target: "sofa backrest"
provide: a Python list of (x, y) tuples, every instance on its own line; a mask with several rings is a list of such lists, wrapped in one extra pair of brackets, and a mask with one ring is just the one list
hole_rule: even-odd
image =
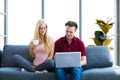
[(22, 56), (27, 59), (27, 60), (32, 61), (29, 56), (29, 49), (28, 45), (5, 45), (3, 49), (3, 52), (1, 62), (1, 66), (4, 67), (17, 67), (17, 65), (15, 64), (13, 60), (13, 56), (16, 54), (18, 54)]
[[(83, 66), (84, 69), (97, 68), (107, 67), (111, 67), (113, 64), (110, 51), (108, 47), (109, 46), (95, 46), (91, 47), (86, 47), (86, 51), (87, 55), (86, 54), (87, 58), (87, 65)], [(1, 66), (10, 67), (16, 67), (18, 66), (14, 63), (13, 58), (13, 56), (16, 54), (18, 54), (22, 56), (28, 60), (32, 62), (32, 61), (29, 56), (29, 49), (28, 45), (5, 45), (3, 49), (3, 52), (1, 62)]]

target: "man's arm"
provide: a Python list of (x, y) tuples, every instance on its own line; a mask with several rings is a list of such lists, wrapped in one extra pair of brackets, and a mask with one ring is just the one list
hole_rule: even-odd
[(87, 61), (86, 56), (82, 56), (81, 59), (81, 66), (83, 66), (87, 64)]

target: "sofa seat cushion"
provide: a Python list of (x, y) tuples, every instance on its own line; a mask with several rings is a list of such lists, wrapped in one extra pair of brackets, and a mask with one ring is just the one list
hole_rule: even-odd
[(2, 71), (8, 72), (9, 71), (21, 71), (21, 68), (15, 67), (1, 67), (0, 69), (0, 73)]
[(44, 73), (37, 73), (33, 72), (21, 71), (14, 71), (10, 70), (12, 71), (0, 71), (0, 80), (57, 80), (54, 72)]
[(107, 67), (105, 68), (98, 68), (88, 69), (83, 72), (83, 75), (82, 80), (119, 80), (120, 78), (120, 67)]
[[(15, 70), (17, 71), (12, 71), (12, 67), (11, 70), (8, 71), (0, 70), (0, 80), (9, 80), (7, 79), (12, 80), (57, 80), (56, 77), (55, 73), (54, 72), (44, 73), (38, 73), (30, 72), (22, 71), (24, 72), (19, 71)], [(120, 67), (116, 68), (112, 67), (109, 67), (105, 68), (98, 68), (88, 69), (83, 72), (83, 75), (81, 80), (97, 80), (95, 79), (100, 80), (119, 80), (120, 78)], [(69, 78), (66, 80), (70, 80), (70, 75), (68, 74), (67, 78), (68, 76)]]

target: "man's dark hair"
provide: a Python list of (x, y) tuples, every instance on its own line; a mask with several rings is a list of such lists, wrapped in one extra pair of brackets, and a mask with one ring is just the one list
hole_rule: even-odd
[(65, 23), (65, 26), (75, 27), (77, 29), (78, 26), (76, 22), (72, 21), (67, 21), (69, 22)]

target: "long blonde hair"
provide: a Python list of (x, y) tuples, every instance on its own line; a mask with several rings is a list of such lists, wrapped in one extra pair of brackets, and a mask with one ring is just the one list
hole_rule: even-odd
[[(37, 25), (36, 23), (36, 27), (34, 33), (34, 39), (39, 40), (40, 40), (41, 36), (39, 32), (39, 27), (43, 24), (45, 24), (47, 29), (47, 24), (46, 24), (44, 20), (38, 20)], [(46, 52), (49, 52), (50, 50), (50, 44), (49, 37), (47, 33), (47, 30), (44, 36), (44, 48)]]

